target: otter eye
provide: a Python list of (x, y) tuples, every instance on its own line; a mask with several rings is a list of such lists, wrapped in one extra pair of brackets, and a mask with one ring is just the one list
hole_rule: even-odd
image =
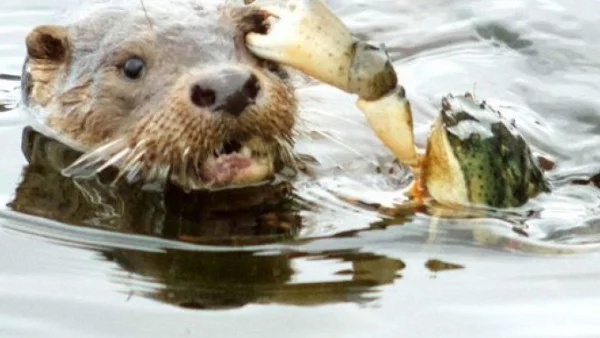
[(122, 66), (122, 71), (125, 76), (130, 79), (135, 80), (141, 78), (144, 72), (145, 67), (145, 63), (138, 57), (133, 57), (125, 61), (125, 62)]

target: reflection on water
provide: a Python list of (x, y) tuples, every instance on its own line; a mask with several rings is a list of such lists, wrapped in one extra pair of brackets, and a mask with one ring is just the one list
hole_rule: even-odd
[(495, 47), (500, 47), (505, 46), (515, 50), (519, 50), (525, 53), (531, 52), (534, 50), (531, 48), (533, 44), (532, 40), (524, 39), (519, 33), (509, 29), (501, 23), (486, 23), (488, 24), (477, 26), (475, 29), (477, 33), (482, 39), (487, 40)]
[[(136, 277), (124, 277), (120, 274), (112, 280), (124, 286), (128, 296), (143, 296), (184, 308), (207, 309), (237, 308), (250, 303), (308, 305), (347, 302), (362, 303), (378, 299), (374, 287), (393, 283), (407, 266), (402, 260), (366, 252), (351, 247), (335, 250), (300, 251), (293, 248), (294, 243), (299, 244), (307, 241), (299, 236), (306, 213), (320, 212), (294, 194), (294, 189), (288, 184), (258, 187), (242, 190), (187, 194), (172, 186), (160, 192), (114, 180), (114, 171), (89, 179), (74, 180), (60, 174), (80, 154), (28, 127), (23, 130), (22, 150), (28, 162), (9, 207), (18, 212), (56, 220), (76, 226), (143, 235), (193, 244), (228, 246), (246, 246), (287, 242), (293, 246), (271, 252), (263, 250), (197, 250), (166, 248), (158, 251), (146, 250), (138, 243), (134, 249), (103, 244), (98, 249), (106, 259)], [(545, 253), (577, 252), (582, 246), (549, 245), (527, 240), (529, 236), (526, 222), (539, 217), (534, 210), (517, 211), (457, 210), (438, 205), (385, 207), (375, 204), (362, 206), (376, 209), (389, 218), (370, 224), (371, 230), (381, 230), (395, 226), (408, 227), (397, 243), (423, 243), (427, 245), (454, 243), (470, 243), (500, 250), (517, 250), (522, 252)], [(330, 271), (330, 276), (338, 276), (331, 281), (318, 279), (307, 282), (295, 282), (298, 273), (292, 265), (299, 260), (311, 262), (336, 261), (349, 264), (348, 268)], [(464, 269), (463, 265), (432, 258), (426, 261), (423, 267), (432, 272)], [(337, 238), (355, 238), (361, 231), (355, 230), (337, 233)], [(570, 230), (567, 234), (555, 233), (557, 239), (582, 233)], [(136, 283), (140, 278), (152, 284), (138, 287)], [(426, 217), (419, 223), (414, 217), (420, 213)], [(419, 231), (410, 232), (410, 225)], [(495, 218), (499, 226), (492, 226)], [(511, 229), (504, 224), (513, 224)]]
[[(132, 250), (114, 250), (104, 253), (108, 259), (115, 262), (128, 271), (152, 281), (157, 286), (136, 289), (129, 279), (121, 278), (115, 280), (120, 283), (132, 289), (124, 291), (131, 296), (142, 295), (163, 302), (187, 308), (200, 309), (224, 309), (240, 307), (250, 303), (266, 304), (271, 303), (294, 305), (319, 305), (331, 303), (348, 302), (364, 303), (375, 299), (377, 295), (373, 288), (380, 285), (393, 283), (395, 279), (400, 277), (399, 273), (405, 266), (402, 261), (372, 254), (355, 251), (326, 252), (315, 255), (296, 253), (259, 254), (252, 252), (209, 252), (170, 250), (160, 253), (150, 253)], [(331, 272), (340, 276), (336, 281), (293, 282), (294, 269), (291, 260), (304, 260), (319, 261), (332, 260), (351, 263), (349, 269)]]
[[(28, 127), (23, 130), (22, 150), (29, 164), (23, 169), (22, 179), (9, 206), (15, 211), (56, 220), (74, 225), (150, 236), (193, 243), (228, 245), (252, 245), (293, 240), (301, 227), (300, 206), (295, 203), (289, 184), (254, 188), (244, 191), (224, 191), (217, 194), (186, 194), (174, 187), (168, 187), (165, 192), (146, 191), (140, 186), (112, 180), (115, 173), (109, 172), (93, 179), (75, 180), (63, 176), (60, 172), (80, 154)], [(376, 299), (377, 295), (373, 288), (395, 282), (406, 265), (400, 260), (353, 249), (309, 253), (287, 249), (281, 252), (237, 251), (206, 251), (169, 249), (159, 252), (107, 247), (99, 250), (105, 258), (137, 277), (123, 277), (120, 273), (113, 281), (127, 287), (124, 292), (131, 296), (140, 295), (184, 308), (207, 309), (219, 309), (240, 307), (250, 303), (274, 303), (298, 305), (312, 305), (343, 302), (363, 303)], [(316, 262), (331, 260), (349, 264), (348, 268), (330, 272), (337, 280), (327, 281), (294, 282), (293, 260)], [(424, 267), (435, 272), (460, 266), (431, 259)], [(135, 281), (141, 279), (151, 282), (151, 286), (136, 287)], [(354, 236), (351, 231), (338, 236)], [(396, 222), (409, 220), (396, 217)]]
[(446, 262), (436, 259), (431, 259), (426, 262), (425, 265), (429, 270), (435, 273), (437, 272), (449, 270), (463, 269), (465, 267), (464, 266), (452, 263)]
[[(23, 150), (29, 162), (10, 205), (15, 211), (69, 223), (60, 226), (103, 229), (93, 236), (106, 238), (105, 230), (122, 232), (125, 236), (139, 234), (194, 244), (210, 244), (219, 246), (205, 247), (170, 248), (163, 243), (157, 248), (147, 247), (141, 243), (120, 246), (119, 241), (105, 239), (101, 245), (83, 239), (77, 230), (61, 237), (54, 229), (44, 236), (84, 245), (101, 254), (104, 260), (118, 266), (119, 270), (96, 277), (111, 280), (127, 300), (142, 297), (182, 309), (205, 310), (232, 310), (258, 304), (269, 305), (319, 306), (330, 304), (366, 304), (385, 301), (381, 288), (387, 286), (403, 289), (404, 270), (419, 269), (430, 273), (430, 279), (451, 270), (462, 274), (470, 265), (438, 258), (449, 248), (476, 246), (507, 251), (554, 254), (578, 251), (586, 243), (599, 243), (597, 221), (591, 221), (579, 227), (553, 231), (543, 242), (531, 240), (527, 223), (540, 217), (538, 212), (510, 212), (498, 214), (496, 219), (482, 216), (478, 211), (452, 214), (452, 218), (437, 218), (447, 211), (437, 205), (415, 209), (379, 209), (391, 217), (369, 224), (379, 243), (393, 241), (395, 249), (420, 243), (428, 259), (423, 263), (407, 263), (396, 255), (373, 253), (360, 247), (370, 244), (363, 231), (355, 230), (339, 233), (321, 248), (309, 250), (297, 245), (311, 242), (297, 238), (310, 204), (300, 203), (289, 187), (280, 187), (220, 198), (197, 195), (192, 197), (170, 190), (165, 194), (142, 190), (138, 187), (111, 185), (110, 178), (78, 182), (62, 177), (59, 172), (76, 155), (61, 145), (30, 130), (24, 129)], [(25, 233), (38, 233), (40, 226), (34, 220), (13, 228)], [(327, 249), (345, 241), (341, 249)], [(560, 246), (555, 243), (572, 243), (573, 246)], [(276, 249), (270, 250), (268, 245), (276, 245)], [(56, 260), (50, 264), (61, 264)]]
[[(9, 204), (13, 210), (77, 225), (197, 243), (249, 245), (294, 238), (302, 223), (290, 195), (290, 185), (254, 188), (243, 191), (225, 191), (214, 194), (199, 193), (187, 194), (171, 186), (165, 192), (145, 191), (139, 186), (113, 181), (110, 172), (98, 178), (86, 180), (74, 180), (61, 175), (60, 171), (70, 164), (79, 154), (59, 143), (42, 135), (28, 127), (23, 130), (23, 151), (29, 163), (24, 169), (22, 178), (14, 198)], [(140, 294), (157, 300), (187, 308), (212, 309), (240, 307), (248, 303), (278, 303), (305, 305), (352, 301), (364, 302), (374, 298), (369, 292), (373, 286), (392, 283), (404, 265), (402, 261), (351, 250), (310, 255), (303, 253), (260, 254), (250, 251), (189, 251), (172, 249), (157, 253), (134, 250), (108, 248), (101, 251), (107, 260), (114, 262), (127, 271), (150, 280), (157, 285), (152, 291), (131, 289), (131, 296)], [(294, 272), (291, 263), (291, 259), (338, 260), (351, 263), (352, 267), (348, 270), (333, 272), (347, 277), (345, 281), (300, 283), (291, 283)], [(130, 286), (130, 281), (121, 279), (116, 282)]]

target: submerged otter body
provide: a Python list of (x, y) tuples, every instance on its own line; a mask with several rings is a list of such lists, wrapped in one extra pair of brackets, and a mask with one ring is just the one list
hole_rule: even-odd
[(85, 154), (63, 172), (68, 175), (84, 176), (96, 173), (110, 166), (120, 168), (120, 174), (130, 181), (141, 180), (150, 183), (175, 183), (185, 190), (225, 188), (268, 181), (285, 168), (295, 168), (292, 153), (292, 135), (297, 113), (296, 100), (286, 72), (275, 65), (252, 56), (245, 47), (244, 36), (248, 31), (261, 31), (264, 18), (261, 11), (251, 6), (198, 5), (188, 1), (158, 2), (97, 2), (71, 15), (72, 21), (63, 26), (39, 26), (27, 36), (28, 56), (23, 69), (23, 102), (36, 117), (38, 129)]

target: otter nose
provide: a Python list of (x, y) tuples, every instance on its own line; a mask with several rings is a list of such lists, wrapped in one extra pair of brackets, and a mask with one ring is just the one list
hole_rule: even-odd
[(198, 107), (208, 109), (214, 112), (223, 111), (235, 116), (239, 116), (244, 111), (246, 107), (254, 102), (260, 91), (260, 86), (257, 77), (248, 70), (238, 69), (225, 69), (214, 73), (205, 75), (192, 86), (191, 95), (192, 102)]

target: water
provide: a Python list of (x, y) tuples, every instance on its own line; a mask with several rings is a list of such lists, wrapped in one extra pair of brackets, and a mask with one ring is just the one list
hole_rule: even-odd
[[(312, 131), (303, 135), (297, 148), (319, 160), (316, 178), (302, 177), (294, 184), (295, 198), (242, 213), (219, 212), (217, 198), (199, 208), (206, 196), (134, 194), (106, 189), (100, 182), (77, 184), (50, 173), (48, 167), (64, 165), (72, 154), (52, 141), (22, 130), (27, 120), (16, 106), (25, 34), (37, 24), (52, 22), (55, 13), (75, 3), (71, 0), (52, 3), (29, 0), (1, 4), (0, 83), (0, 136), (3, 140), (3, 163), (0, 167), (0, 197), (4, 206), (0, 211), (0, 337), (178, 337), (182, 336), (395, 337), (598, 337), (600, 329), (597, 318), (600, 240), (600, 191), (599, 111), (600, 73), (597, 15), (600, 5), (596, 0), (579, 0), (575, 6), (558, 1), (390, 1), (328, 1), (332, 8), (360, 37), (386, 42), (392, 52), (398, 74), (413, 104), (418, 142), (422, 145), (443, 94), (470, 90), (513, 119), (538, 154), (556, 163), (548, 173), (553, 186), (552, 193), (535, 199), (522, 208), (481, 217), (435, 218), (438, 208), (394, 208), (392, 204), (404, 201), (402, 191), (411, 177), (392, 164), (387, 153), (369, 131), (353, 104), (354, 98), (326, 86), (312, 85), (300, 89), (305, 127)], [(24, 149), (38, 161), (23, 171), (22, 139), (26, 140)], [(364, 204), (349, 204), (346, 199), (360, 199)]]

